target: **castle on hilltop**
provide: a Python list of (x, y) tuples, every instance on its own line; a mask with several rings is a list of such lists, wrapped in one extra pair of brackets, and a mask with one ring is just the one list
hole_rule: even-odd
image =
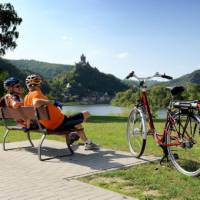
[(86, 65), (89, 66), (90, 66), (90, 65), (88, 61), (86, 63), (86, 57), (82, 52), (82, 55), (80, 57), (80, 61), (78, 63), (74, 63), (76, 64), (77, 67), (77, 65), (86, 66)]

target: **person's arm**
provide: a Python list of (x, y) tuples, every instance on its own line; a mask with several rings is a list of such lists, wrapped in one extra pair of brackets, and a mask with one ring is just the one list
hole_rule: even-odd
[(13, 101), (11, 105), (12, 105), (13, 108), (18, 108), (25, 105), (24, 104), (23, 102), (19, 102)]
[(39, 99), (35, 98), (36, 99), (33, 99), (32, 103), (33, 101), (33, 106), (37, 108), (42, 106), (52, 104), (52, 101), (51, 100)]
[(13, 95), (8, 94), (4, 96), (6, 97), (3, 99), (5, 99), (5, 103), (6, 105), (4, 106), (8, 107), (13, 108), (18, 108), (24, 105), (23, 102), (19, 102), (19, 101), (15, 99)]

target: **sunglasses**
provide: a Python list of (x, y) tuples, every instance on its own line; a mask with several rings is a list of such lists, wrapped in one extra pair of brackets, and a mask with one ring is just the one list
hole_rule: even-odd
[(12, 87), (17, 88), (21, 88), (21, 85), (17, 84), (19, 85), (15, 85)]

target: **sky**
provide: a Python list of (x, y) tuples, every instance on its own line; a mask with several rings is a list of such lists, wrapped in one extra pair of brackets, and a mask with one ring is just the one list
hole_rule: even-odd
[(119, 78), (123, 79), (133, 69), (138, 76), (148, 76), (152, 75), (156, 72), (165, 73), (176, 78), (200, 68), (200, 0), (9, 0), (1, 0), (0, 2), (6, 3), (10, 2), (14, 6), (17, 13), (23, 20), (18, 29), (20, 35), (17, 41), (18, 47), (13, 51), (7, 51), (5, 58), (12, 59), (33, 59), (48, 62), (66, 64), (73, 64), (80, 60), (80, 55), (84, 53), (91, 66), (95, 67), (102, 72), (112, 74)]

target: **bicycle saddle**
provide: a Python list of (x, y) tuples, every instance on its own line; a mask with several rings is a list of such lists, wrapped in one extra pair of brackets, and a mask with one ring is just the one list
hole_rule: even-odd
[(172, 87), (167, 87), (165, 88), (169, 89), (172, 95), (176, 95), (180, 94), (185, 91), (185, 88), (182, 86), (176, 86)]

